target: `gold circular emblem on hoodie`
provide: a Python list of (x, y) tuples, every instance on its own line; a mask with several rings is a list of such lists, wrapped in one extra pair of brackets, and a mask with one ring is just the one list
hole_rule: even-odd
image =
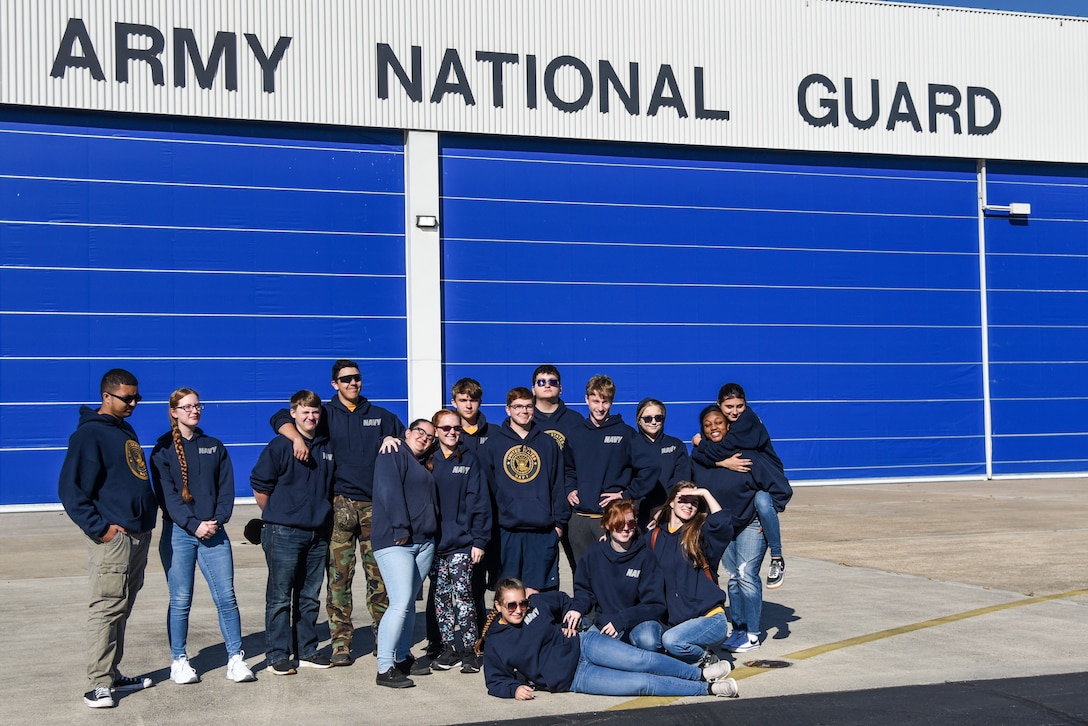
[(504, 456), (503, 467), (506, 474), (513, 480), (519, 483), (527, 483), (533, 481), (539, 473), (541, 468), (541, 461), (537, 452), (530, 447), (522, 445), (510, 448)]
[(125, 454), (128, 465), (133, 475), (144, 480), (148, 480), (148, 474), (143, 451), (139, 443), (131, 439), (127, 439), (125, 446)]
[(561, 450), (563, 449), (565, 445), (566, 439), (565, 435), (561, 432), (557, 430), (546, 430), (545, 432), (553, 438), (556, 442)]

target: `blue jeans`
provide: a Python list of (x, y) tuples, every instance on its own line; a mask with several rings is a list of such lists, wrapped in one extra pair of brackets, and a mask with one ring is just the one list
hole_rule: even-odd
[(433, 538), (424, 543), (389, 547), (375, 550), (374, 554), (388, 595), (389, 605), (379, 624), (377, 656), (378, 673), (384, 673), (397, 662), (403, 661), (409, 656), (412, 643), (414, 602), (432, 565), (435, 552), (435, 544)]
[(177, 659), (186, 655), (187, 634), (194, 586), (195, 570), (198, 564), (207, 583), (218, 614), (219, 626), (224, 639), (228, 658), (241, 652), (242, 648), (239, 610), (233, 584), (234, 569), (231, 544), (224, 528), (220, 527), (214, 536), (206, 540), (200, 540), (175, 523), (164, 519), (159, 546), (160, 557), (166, 574), (170, 597), (167, 626), (172, 658)]
[(631, 643), (641, 649), (658, 652), (662, 651), (679, 660), (690, 664), (699, 662), (706, 654), (708, 649), (720, 645), (728, 633), (728, 624), (724, 614), (720, 613), (709, 617), (699, 617), (688, 620), (666, 629), (664, 625), (657, 621), (648, 621), (641, 623), (633, 628), (630, 635)]
[(317, 620), (320, 609), (320, 593), (327, 563), (329, 540), (325, 533), (266, 522), (262, 532), (262, 545), (268, 567), (265, 622), (267, 642), (266, 657), (269, 665), (288, 658), (293, 654), (302, 658), (312, 657), (318, 650)]
[(570, 692), (617, 696), (684, 696), (707, 695), (707, 683), (702, 680), (702, 674), (699, 668), (663, 654), (640, 649), (591, 630), (580, 634), (580, 658), (570, 688)]
[(735, 629), (758, 635), (761, 631), (762, 595), (762, 583), (759, 572), (767, 550), (767, 542), (763, 535), (759, 518), (755, 516), (748, 526), (738, 533), (733, 541), (727, 547), (723, 561), (723, 565), (729, 575), (727, 590), (729, 597), (729, 617)]
[(782, 557), (781, 529), (778, 517), (778, 512), (774, 509), (773, 501), (769, 493), (761, 490), (757, 492), (754, 498), (754, 505), (758, 518), (762, 525), (764, 535), (772, 557)]

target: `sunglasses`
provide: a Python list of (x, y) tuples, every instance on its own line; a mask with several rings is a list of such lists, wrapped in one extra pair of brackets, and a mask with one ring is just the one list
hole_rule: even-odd
[(130, 406), (143, 400), (142, 394), (135, 394), (127, 396), (120, 396), (109, 392), (105, 392), (110, 396), (123, 402), (126, 406)]
[(614, 531), (620, 532), (627, 531), (633, 531), (637, 529), (637, 522), (633, 519), (625, 520), (622, 525), (616, 527)]
[(664, 415), (645, 415), (639, 419), (644, 423), (660, 423), (664, 421), (665, 417)]
[(554, 378), (545, 379), (541, 378), (535, 381), (536, 387), (557, 387), (559, 384), (559, 380)]
[(506, 609), (509, 612), (514, 612), (518, 610), (528, 610), (530, 606), (529, 600), (522, 600), (520, 601), (515, 601), (502, 603), (502, 607)]
[(361, 374), (353, 374), (341, 376), (336, 379), (339, 383), (343, 384), (347, 384), (353, 382), (361, 382)]
[(689, 504), (697, 507), (702, 500), (702, 498), (696, 495), (683, 495), (678, 497), (677, 498), (677, 502), (683, 504)]
[(451, 431), (455, 431), (459, 433), (463, 431), (463, 428), (459, 425), (444, 425), (440, 426), (436, 426), (436, 429), (445, 432), (443, 433), (448, 433)]

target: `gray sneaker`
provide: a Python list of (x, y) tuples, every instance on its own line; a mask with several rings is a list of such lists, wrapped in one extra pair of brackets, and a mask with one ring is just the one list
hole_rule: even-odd
[(717, 681), (725, 678), (731, 672), (732, 668), (731, 664), (727, 661), (719, 660), (702, 668), (703, 681), (712, 682)]
[(709, 694), (717, 697), (732, 698), (739, 697), (739, 689), (736, 682), (733, 678), (727, 678), (722, 680), (717, 680), (710, 683), (708, 689)]
[(767, 578), (767, 589), (777, 589), (783, 584), (784, 578), (784, 572), (785, 568), (784, 559), (780, 557), (773, 557), (770, 562)]

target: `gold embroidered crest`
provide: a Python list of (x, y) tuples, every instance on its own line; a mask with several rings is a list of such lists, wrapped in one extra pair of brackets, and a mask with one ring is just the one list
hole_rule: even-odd
[(511, 447), (506, 453), (503, 460), (503, 467), (506, 474), (513, 480), (519, 483), (527, 483), (533, 481), (541, 471), (541, 459), (536, 451), (526, 446)]
[(139, 443), (131, 439), (127, 439), (125, 446), (125, 457), (130, 469), (134, 476), (144, 480), (148, 480), (148, 474), (143, 451)]
[(565, 435), (561, 432), (557, 430), (546, 430), (545, 432), (553, 438), (556, 442), (561, 450), (564, 448), (565, 443), (566, 439)]

